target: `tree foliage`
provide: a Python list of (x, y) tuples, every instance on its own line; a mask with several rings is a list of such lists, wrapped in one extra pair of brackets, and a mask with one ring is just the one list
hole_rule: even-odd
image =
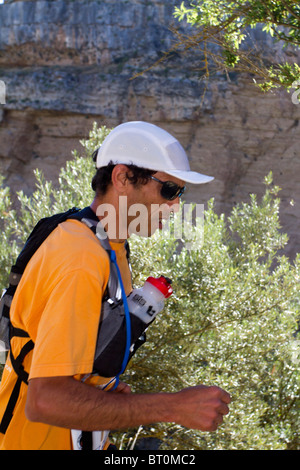
[[(201, 383), (223, 387), (232, 395), (231, 411), (220, 428), (215, 433), (203, 433), (172, 424), (160, 424), (113, 434), (112, 438), (120, 448), (128, 448), (132, 439), (144, 437), (158, 438), (162, 449), (299, 449), (299, 364), (300, 360), (298, 327), (299, 313), (299, 256), (293, 263), (278, 252), (287, 242), (287, 237), (281, 231), (279, 223), (279, 188), (273, 185), (271, 173), (265, 180), (266, 192), (260, 201), (252, 194), (250, 200), (234, 207), (228, 218), (215, 212), (213, 199), (209, 202), (204, 215), (204, 223), (190, 223), (188, 240), (176, 237), (174, 225), (182, 222), (182, 211), (178, 212), (167, 231), (156, 232), (151, 238), (130, 237), (130, 244), (134, 286), (142, 285), (148, 275), (166, 275), (173, 280), (174, 295), (169, 298), (163, 311), (147, 331), (147, 342), (137, 353), (123, 377), (131, 385), (134, 392), (176, 391), (184, 387)], [(92, 151), (99, 146), (108, 130), (95, 125), (88, 140), (82, 142), (86, 156), (75, 155), (60, 172), (58, 188), (44, 178), (40, 171), (36, 171), (37, 189), (30, 197), (18, 192), (20, 210), (12, 210), (8, 188), (2, 185), (0, 203), (2, 225), (0, 251), (0, 284), (5, 287), (9, 268), (26, 237), (39, 218), (75, 205), (83, 207), (91, 203), (90, 181), (94, 173), (94, 165), (89, 157)]]
[(184, 50), (199, 48), (204, 52), (204, 64), (203, 69), (206, 75), (209, 76), (211, 63), (219, 70), (229, 71), (233, 70), (251, 73), (256, 77), (259, 86), (265, 91), (275, 87), (283, 86), (287, 89), (296, 88), (300, 79), (300, 66), (295, 62), (287, 61), (277, 64), (276, 59), (269, 61), (273, 53), (269, 53), (267, 59), (263, 58), (266, 53), (255, 46), (246, 45), (250, 29), (261, 27), (263, 31), (273, 37), (275, 41), (280, 41), (281, 47), (288, 47), (293, 50), (295, 56), (300, 46), (300, 6), (298, 0), (193, 0), (188, 2), (182, 2), (180, 6), (175, 8), (174, 16), (180, 21), (185, 20), (195, 28), (195, 33), (188, 36), (183, 36), (178, 33), (179, 42), (175, 45), (175, 49), (183, 46)]

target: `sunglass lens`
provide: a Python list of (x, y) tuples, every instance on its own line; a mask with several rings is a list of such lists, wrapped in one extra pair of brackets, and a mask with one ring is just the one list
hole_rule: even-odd
[(179, 197), (184, 193), (185, 187), (181, 187), (175, 183), (171, 182), (172, 181), (168, 181), (163, 183), (161, 190), (161, 194), (165, 199), (169, 200), (173, 200), (178, 197)]

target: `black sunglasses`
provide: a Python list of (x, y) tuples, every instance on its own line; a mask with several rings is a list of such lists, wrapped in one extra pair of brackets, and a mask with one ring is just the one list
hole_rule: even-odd
[(166, 199), (169, 200), (173, 200), (177, 198), (178, 197), (182, 196), (185, 190), (185, 186), (181, 187), (179, 185), (172, 181), (162, 181), (158, 179), (153, 176), (151, 176), (151, 180), (152, 179), (161, 184), (162, 184), (161, 191), (161, 196)]

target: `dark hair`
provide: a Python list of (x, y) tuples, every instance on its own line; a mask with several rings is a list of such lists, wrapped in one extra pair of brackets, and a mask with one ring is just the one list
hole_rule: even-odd
[[(111, 161), (110, 161), (107, 166), (97, 169), (96, 173), (93, 178), (91, 184), (92, 188), (96, 193), (98, 195), (104, 195), (107, 191), (108, 187), (111, 183), (111, 177), (113, 169), (116, 165)], [(130, 164), (126, 165), (130, 171), (127, 173), (127, 177), (131, 184), (135, 186), (142, 184), (147, 184), (151, 177), (156, 171), (143, 168), (139, 167), (135, 165)], [(93, 159), (95, 158), (93, 155)]]

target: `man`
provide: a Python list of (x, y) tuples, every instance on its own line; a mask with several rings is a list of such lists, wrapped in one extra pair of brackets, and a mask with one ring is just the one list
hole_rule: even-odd
[[(190, 428), (206, 431), (215, 431), (229, 410), (230, 395), (216, 386), (209, 387), (201, 385), (184, 389), (175, 393), (131, 394), (128, 385), (120, 383), (115, 390), (107, 392), (98, 387), (108, 382), (106, 377), (92, 376), (88, 384), (84, 380), (93, 370), (102, 299), (109, 279), (110, 269), (108, 256), (91, 230), (79, 220), (68, 220), (57, 227), (36, 252), (28, 264), (14, 297), (11, 309), (11, 318), (13, 325), (26, 331), (35, 344), (34, 349), (24, 359), (24, 369), (29, 372), (29, 385), (22, 384), (18, 401), (10, 423), (5, 433), (0, 435), (0, 449), (72, 449), (71, 430), (93, 431), (122, 429), (158, 422), (174, 422)], [(96, 194), (89, 211), (101, 221), (109, 236), (110, 245), (115, 252), (127, 296), (132, 289), (130, 272), (125, 251), (125, 240), (133, 230), (134, 212), (130, 210), (138, 203), (147, 209), (147, 219), (143, 229), (143, 235), (150, 236), (162, 223), (161, 217), (153, 219), (151, 208), (163, 205), (165, 209), (163, 217), (167, 217), (178, 202), (186, 182), (197, 184), (209, 182), (213, 178), (191, 171), (185, 152), (177, 140), (169, 134), (156, 126), (142, 122), (129, 122), (116, 127), (105, 140), (96, 155), (97, 172), (91, 184)], [(9, 357), (3, 375), (0, 391), (0, 419), (4, 412), (16, 378)], [(26, 340), (22, 338), (13, 338), (11, 346), (16, 357)], [(115, 222), (107, 218), (108, 208), (114, 208)], [(128, 212), (124, 214), (124, 200)]]

